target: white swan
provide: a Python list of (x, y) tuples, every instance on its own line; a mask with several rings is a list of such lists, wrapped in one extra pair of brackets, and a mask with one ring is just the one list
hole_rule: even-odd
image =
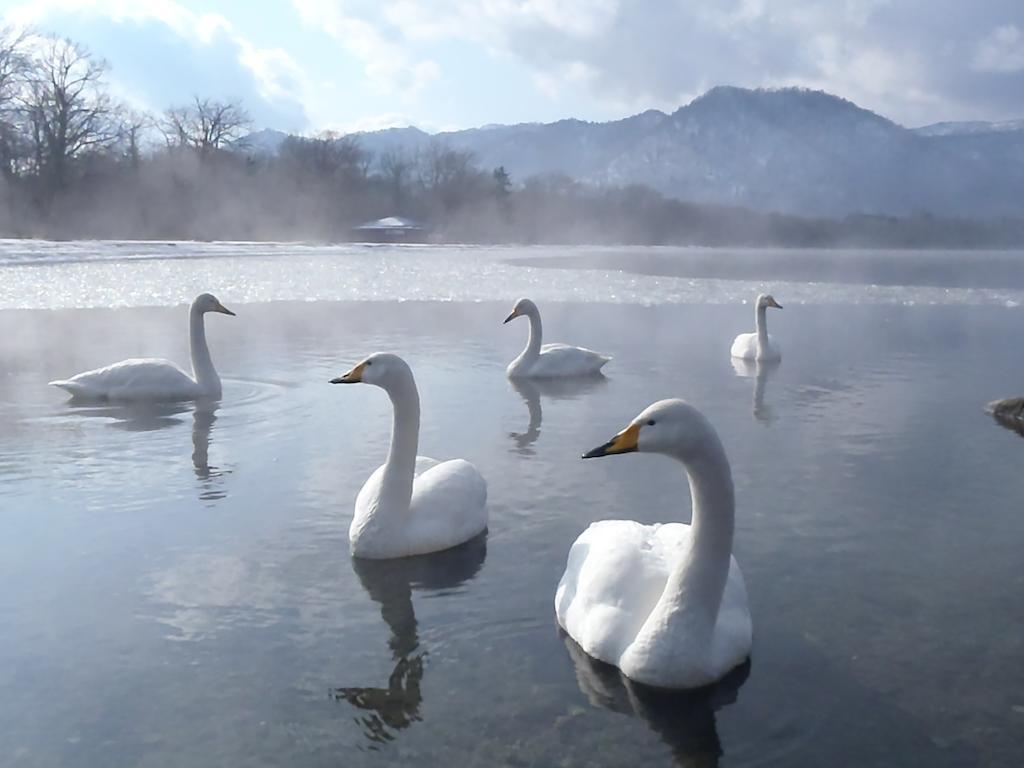
[(781, 350), (773, 338), (768, 334), (766, 324), (766, 309), (770, 307), (783, 309), (771, 295), (761, 294), (757, 297), (756, 306), (756, 331), (752, 333), (741, 334), (736, 337), (731, 348), (731, 357), (747, 360), (768, 361), (781, 359)]
[(217, 298), (205, 292), (197, 296), (190, 307), (189, 318), (190, 349), (194, 378), (170, 361), (150, 358), (129, 359), (100, 368), (80, 373), (68, 379), (52, 381), (48, 384), (67, 390), (75, 399), (94, 400), (165, 400), (220, 399), (222, 392), (220, 379), (213, 365), (205, 335), (204, 314), (210, 311), (233, 316), (235, 313), (225, 308)]
[(583, 376), (599, 374), (602, 368), (611, 358), (588, 349), (558, 343), (542, 345), (542, 326), (539, 311), (534, 302), (529, 299), (521, 298), (516, 303), (512, 311), (502, 323), (507, 323), (521, 315), (529, 318), (530, 330), (527, 344), (522, 353), (508, 365), (507, 374), (510, 378), (525, 377), (534, 377), (541, 378)]
[(734, 498), (730, 465), (716, 431), (698, 410), (681, 400), (663, 400), (648, 407), (624, 430), (607, 443), (583, 455), (587, 458), (636, 451), (660, 453), (682, 461), (688, 474), (692, 500), (692, 525), (677, 523), (646, 525), (625, 519), (594, 522), (574, 543), (554, 601), (558, 622), (588, 655), (618, 667), (626, 676), (641, 683), (668, 688), (690, 688), (711, 684), (750, 656), (752, 629), (745, 586), (739, 566), (731, 555), (734, 526)]
[(443, 462), (417, 455), (420, 409), (419, 397), (411, 369), (399, 356), (385, 353), (375, 353), (330, 383), (365, 383), (377, 385), (388, 394), (394, 409), (391, 443), (387, 461), (372, 474), (358, 494), (349, 534), (352, 554), (358, 557), (382, 559), (421, 554), (448, 549), (475, 537), (487, 527), (486, 482), (474, 466), (461, 458)]

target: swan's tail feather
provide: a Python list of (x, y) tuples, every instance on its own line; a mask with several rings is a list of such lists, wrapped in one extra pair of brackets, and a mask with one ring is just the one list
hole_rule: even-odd
[(71, 380), (55, 380), (48, 382), (48, 385), (57, 387), (62, 389), (69, 393), (72, 397), (82, 398), (89, 397), (92, 393), (87, 387), (79, 382)]

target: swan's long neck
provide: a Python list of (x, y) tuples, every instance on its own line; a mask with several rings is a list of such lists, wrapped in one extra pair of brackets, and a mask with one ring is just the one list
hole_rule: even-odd
[(194, 378), (205, 394), (212, 397), (221, 397), (221, 383), (218, 375), (213, 365), (206, 339), (204, 313), (192, 306), (189, 319), (190, 333), (190, 351)]
[(414, 480), (420, 418), (420, 404), (415, 382), (410, 373), (389, 384), (385, 389), (393, 405), (393, 423), (390, 447), (381, 482), (380, 510), (395, 510), (407, 513), (410, 505)]
[(734, 528), (734, 494), (730, 465), (717, 435), (710, 434), (704, 450), (698, 458), (680, 459), (686, 467), (691, 489), (692, 507), (691, 535), (688, 550), (682, 554), (670, 574), (658, 606), (664, 611), (663, 620), (669, 623), (682, 622), (690, 636), (704, 636), (710, 642), (721, 603), (730, 567)]
[(768, 349), (768, 335), (766, 321), (766, 313), (767, 307), (758, 303), (756, 310), (756, 316), (757, 350), (759, 358), (762, 353)]
[(525, 313), (529, 321), (529, 334), (527, 344), (523, 351), (515, 361), (514, 365), (530, 365), (536, 361), (539, 357), (542, 344), (542, 323), (538, 309), (533, 308)]

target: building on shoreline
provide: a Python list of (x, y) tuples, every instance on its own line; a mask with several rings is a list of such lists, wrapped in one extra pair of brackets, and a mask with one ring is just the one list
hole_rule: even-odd
[(361, 224), (353, 228), (352, 232), (356, 240), (367, 242), (425, 242), (429, 231), (428, 227), (423, 223), (407, 218), (395, 216), (391, 216)]

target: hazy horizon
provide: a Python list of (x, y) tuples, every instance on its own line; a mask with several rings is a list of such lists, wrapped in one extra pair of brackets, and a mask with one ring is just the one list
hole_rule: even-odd
[[(342, 136), (372, 133), (395, 130), (415, 129), (432, 136), (453, 133), (523, 125), (548, 125), (569, 121), (576, 121), (597, 124), (620, 122), (652, 112), (668, 116), (693, 104), (713, 91), (720, 89), (735, 89), (744, 91), (774, 93), (792, 91), (822, 94), (842, 100), (908, 130), (915, 131), (948, 124), (984, 124), (996, 127), (1005, 126), (1012, 130), (1024, 130), (1024, 106), (1019, 116), (996, 120), (964, 119), (951, 119), (911, 125), (903, 124), (885, 114), (869, 109), (840, 93), (834, 93), (824, 89), (796, 85), (790, 86), (747, 87), (726, 83), (718, 83), (673, 108), (649, 107), (601, 120), (589, 120), (569, 114), (547, 120), (527, 120), (505, 123), (491, 121), (479, 124), (454, 127), (435, 127), (404, 123), (337, 133)], [(266, 125), (254, 124), (250, 133), (255, 134), (267, 132), (298, 136), (316, 136), (332, 132), (328, 130), (313, 129), (306, 131), (292, 132)]]

